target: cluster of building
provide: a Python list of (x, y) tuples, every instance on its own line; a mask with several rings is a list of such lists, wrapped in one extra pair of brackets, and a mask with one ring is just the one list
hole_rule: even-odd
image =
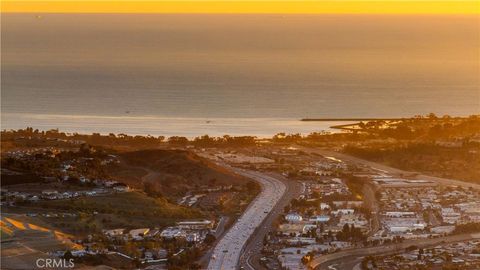
[[(80, 167), (89, 167), (89, 163), (96, 158), (84, 157), (70, 159), (58, 158), (62, 153), (71, 151), (72, 150), (58, 147), (42, 147), (40, 148), (31, 148), (6, 152), (6, 157), (15, 159), (21, 162), (37, 163), (41, 164), (46, 163), (50, 166), (48, 175), (42, 176), (42, 182), (37, 183), (37, 186), (30, 184), (28, 188), (19, 188), (15, 187), (10, 190), (2, 189), (2, 204), (12, 205), (16, 202), (35, 202), (43, 200), (56, 200), (69, 199), (81, 197), (102, 195), (111, 193), (122, 192), (127, 192), (131, 189), (126, 185), (113, 180), (103, 179), (90, 179), (81, 173)], [(118, 157), (114, 155), (106, 155), (98, 160), (102, 166), (112, 163), (119, 163)], [(2, 174), (19, 175), (23, 175), (21, 173), (2, 168)], [(57, 186), (59, 182), (63, 186)]]
[(302, 181), (302, 195), (299, 197), (302, 198), (311, 199), (315, 197), (320, 197), (322, 198), (334, 195), (343, 196), (352, 195), (347, 186), (341, 179), (337, 178), (328, 178), (320, 181)]
[(302, 182), (302, 194), (296, 203), (292, 203), (290, 208), (283, 218), (273, 234), (268, 235), (267, 243), (264, 247), (264, 253), (269, 255), (264, 258), (266, 266), (274, 269), (276, 264), (283, 269), (307, 269), (301, 259), (311, 253), (328, 253), (351, 247), (356, 244), (351, 240), (339, 236), (346, 227), (355, 229), (358, 234), (366, 234), (370, 229), (370, 222), (360, 210), (363, 206), (363, 201), (349, 200), (332, 200), (326, 201), (318, 198), (332, 196), (345, 197), (352, 194), (347, 186), (340, 178), (331, 178), (318, 181), (308, 181)]
[[(142, 263), (154, 264), (157, 263), (163, 264), (168, 261), (169, 256), (173, 257), (177, 256), (183, 252), (188, 248), (194, 247), (202, 244), (208, 234), (212, 232), (213, 226), (213, 222), (209, 220), (190, 220), (177, 222), (176, 226), (164, 228), (140, 228), (132, 229), (122, 228), (103, 230), (103, 237), (99, 238), (94, 235), (89, 235), (86, 239), (76, 241), (81, 245), (82, 249), (71, 250), (71, 255), (75, 257), (82, 257), (86, 255), (96, 255), (101, 254), (109, 256), (113, 256), (117, 259), (138, 260)], [(66, 251), (65, 250), (51, 252), (50, 255), (59, 257), (63, 257)], [(168, 243), (173, 243), (177, 248), (172, 251)], [(101, 239), (101, 245), (98, 245), (97, 239)]]
[(196, 243), (203, 241), (206, 235), (211, 232), (213, 225), (212, 221), (208, 220), (197, 220), (193, 221), (185, 221), (177, 222), (176, 226), (167, 227), (162, 230), (158, 229), (143, 228), (128, 230), (122, 228), (103, 231), (106, 237), (113, 238), (121, 238), (124, 240), (130, 240), (141, 241), (145, 239), (153, 239), (157, 237), (168, 240), (177, 239), (185, 239), (187, 242)]
[(102, 185), (101, 182), (97, 182), (100, 186), (91, 189), (81, 190), (72, 191), (72, 190), (61, 191), (52, 189), (41, 190), (37, 191), (15, 191), (2, 188), (1, 193), (1, 198), (2, 204), (7, 205), (14, 205), (18, 202), (32, 202), (34, 203), (43, 200), (57, 200), (70, 199), (74, 198), (96, 196), (117, 193), (129, 192), (131, 190), (127, 185), (115, 182), (116, 181), (109, 181), (116, 183), (113, 185)]
[(21, 160), (27, 160), (33, 158), (37, 155), (45, 155), (51, 157), (55, 157), (55, 156), (63, 151), (64, 151), (68, 150), (66, 149), (55, 147), (30, 147), (32, 148), (18, 149), (6, 152), (4, 156), (8, 157)]
[(326, 157), (322, 159), (323, 160), (310, 162), (307, 166), (304, 167), (299, 171), (303, 174), (311, 174), (321, 176), (332, 176), (336, 172), (341, 171), (347, 169), (347, 164), (340, 160), (332, 157)]
[(381, 222), (381, 229), (371, 238), (374, 240), (391, 239), (396, 236), (400, 236), (403, 238), (423, 238), (448, 234), (454, 231), (456, 225), (480, 222), (480, 194), (475, 190), (451, 186), (443, 187), (427, 181), (420, 181), (394, 178), (374, 178), (375, 183), (379, 185), (377, 193), (381, 208), (380, 218)]
[(471, 240), (471, 241), (440, 245), (434, 247), (422, 249), (420, 248), (414, 248), (403, 253), (384, 257), (374, 257), (373, 260), (367, 261), (364, 264), (367, 269), (390, 270), (417, 269), (480, 269), (480, 240)]

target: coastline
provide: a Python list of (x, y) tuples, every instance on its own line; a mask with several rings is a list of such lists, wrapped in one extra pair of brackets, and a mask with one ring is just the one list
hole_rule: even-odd
[(127, 115), (118, 116), (96, 115), (72, 115), (38, 114), (2, 113), (1, 130), (20, 129), (28, 127), (42, 130), (59, 129), (65, 132), (89, 134), (94, 133), (106, 134), (113, 133), (118, 134), (123, 133), (131, 135), (173, 136), (183, 136), (189, 138), (205, 135), (214, 136), (230, 135), (235, 136), (255, 136), (259, 138), (270, 138), (274, 135), (283, 132), (289, 134), (299, 133), (305, 135), (315, 132), (327, 131), (332, 133), (341, 131), (331, 127), (346, 123), (341, 121), (311, 122), (305, 122), (297, 118), (212, 118), (200, 117), (196, 118), (178, 117), (145, 116)]

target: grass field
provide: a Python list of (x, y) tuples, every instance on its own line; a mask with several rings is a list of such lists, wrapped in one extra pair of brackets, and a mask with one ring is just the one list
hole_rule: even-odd
[(204, 216), (202, 212), (173, 204), (162, 198), (152, 198), (140, 192), (130, 192), (126, 193), (114, 194), (102, 196), (89, 197), (72, 200), (67, 200), (47, 201), (36, 204), (36, 207), (40, 207), (46, 209), (76, 212), (80, 213), (78, 217), (70, 220), (64, 219), (59, 219), (51, 221), (62, 227), (69, 227), (70, 222), (74, 223), (78, 230), (83, 230), (112, 228), (120, 226), (125, 227), (153, 227), (173, 224), (176, 221), (183, 219), (199, 218)]

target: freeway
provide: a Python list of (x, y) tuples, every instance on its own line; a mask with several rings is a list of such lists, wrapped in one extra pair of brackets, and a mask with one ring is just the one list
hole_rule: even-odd
[(253, 179), (261, 185), (262, 189), (261, 193), (255, 198), (243, 214), (238, 220), (219, 241), (214, 249), (212, 256), (207, 269), (212, 270), (221, 270), (219, 269), (229, 270), (238, 269), (240, 257), (246, 244), (251, 235), (255, 233), (257, 229), (262, 223), (282, 197), (286, 190), (286, 187), (284, 183), (270, 176), (255, 172), (232, 168), (237, 173)]
[(463, 234), (431, 239), (422, 239), (410, 240), (399, 243), (372, 247), (351, 249), (325, 255), (321, 255), (313, 260), (309, 265), (313, 269), (339, 269), (346, 270), (353, 269), (354, 266), (360, 262), (362, 257), (373, 255), (386, 255), (398, 253), (403, 251), (408, 247), (413, 245), (420, 248), (424, 248), (441, 244), (460, 242), (475, 239), (480, 239), (480, 233), (474, 234)]
[[(288, 205), (293, 198), (297, 198), (301, 193), (301, 184), (296, 181), (291, 181), (278, 174), (270, 174), (269, 176), (273, 177), (285, 184), (287, 189), (286, 191), (280, 200), (275, 206), (267, 217), (250, 238), (241, 257), (240, 264), (242, 266), (247, 270), (253, 270), (266, 269), (260, 263), (260, 258), (262, 257), (261, 252), (263, 245), (263, 239), (268, 232), (273, 230), (272, 224), (275, 219), (282, 214), (284, 207)], [(256, 172), (251, 177), (263, 177), (266, 175)]]

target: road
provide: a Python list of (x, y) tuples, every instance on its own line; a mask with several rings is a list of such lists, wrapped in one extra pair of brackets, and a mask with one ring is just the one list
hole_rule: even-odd
[(375, 195), (374, 187), (370, 184), (366, 184), (363, 188), (364, 200), (366, 206), (370, 211), (372, 215), (371, 218), (371, 227), (368, 235), (372, 235), (376, 233), (380, 228), (380, 208), (378, 204), (377, 199)]
[(247, 242), (250, 237), (262, 223), (278, 202), (280, 201), (286, 190), (286, 185), (282, 182), (270, 176), (261, 173), (232, 168), (233, 171), (239, 174), (250, 178), (256, 181), (261, 185), (262, 191), (252, 202), (243, 214), (238, 220), (219, 241), (214, 249), (212, 256), (207, 269), (216, 270), (222, 269), (227, 270), (237, 269), (239, 265), (240, 257)]
[(293, 198), (298, 198), (301, 193), (301, 184), (295, 181), (291, 181), (278, 174), (271, 174), (271, 176), (284, 183), (287, 187), (286, 191), (280, 200), (275, 206), (261, 225), (250, 238), (241, 257), (240, 264), (244, 269), (253, 270), (266, 269), (260, 264), (261, 250), (263, 246), (263, 240), (266, 234), (273, 230), (272, 225), (273, 221), (275, 220), (283, 213), (284, 207), (288, 205)]
[(422, 239), (410, 240), (395, 244), (384, 245), (373, 247), (351, 249), (325, 255), (320, 255), (311, 262), (309, 266), (313, 269), (337, 269), (346, 270), (353, 269), (355, 265), (359, 263), (362, 257), (372, 255), (384, 255), (393, 254), (404, 251), (408, 247), (414, 245), (420, 248), (424, 248), (446, 243), (452, 243), (476, 239), (480, 239), (480, 233), (474, 234), (463, 234), (431, 239)]
[[(225, 231), (225, 228), (230, 218), (226, 216), (222, 216), (219, 221), (214, 233), (214, 235), (216, 238), (215, 245), (216, 245), (223, 235)], [(209, 248), (205, 253), (198, 261), (202, 266), (206, 266), (209, 262), (213, 253), (213, 248)]]
[(314, 153), (319, 154), (324, 156), (333, 157), (341, 160), (348, 161), (352, 163), (361, 164), (382, 171), (392, 174), (397, 175), (410, 175), (415, 174), (417, 179), (421, 179), (426, 180), (433, 181), (443, 185), (453, 185), (460, 186), (468, 188), (471, 187), (476, 189), (480, 189), (480, 184), (476, 184), (457, 180), (424, 175), (417, 172), (410, 172), (395, 168), (382, 164), (371, 161), (366, 160), (352, 156), (346, 154), (333, 151), (316, 148), (312, 148), (300, 146), (295, 146), (308, 153)]

